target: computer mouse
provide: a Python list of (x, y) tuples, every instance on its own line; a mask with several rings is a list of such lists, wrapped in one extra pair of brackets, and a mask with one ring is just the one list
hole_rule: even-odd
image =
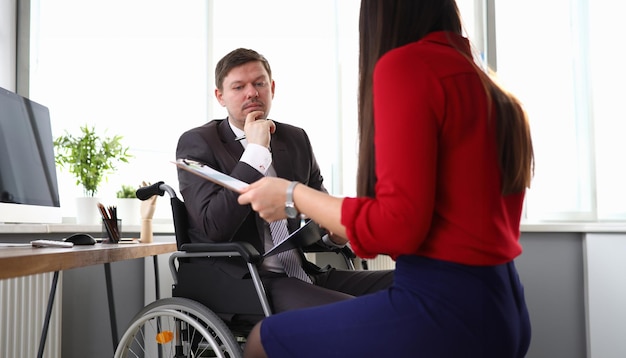
[(76, 245), (93, 245), (97, 242), (96, 241), (91, 235), (84, 233), (78, 233), (71, 235), (64, 240), (64, 241), (73, 243)]

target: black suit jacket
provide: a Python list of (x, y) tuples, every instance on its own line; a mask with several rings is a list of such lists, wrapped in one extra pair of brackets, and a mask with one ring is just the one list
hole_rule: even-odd
[[(238, 194), (184, 170), (178, 169), (179, 188), (189, 215), (190, 235), (191, 242), (214, 242), (245, 241), (251, 243), (260, 253), (264, 252), (263, 237), (266, 223), (252, 210), (250, 205), (243, 206), (237, 203)], [(194, 128), (182, 134), (179, 140), (176, 153), (177, 159), (193, 159), (250, 184), (264, 176), (257, 170), (239, 160), (244, 150), (242, 144), (236, 141), (227, 119), (222, 120), (213, 120), (202, 126)], [(326, 191), (323, 185), (323, 180), (308, 137), (303, 129), (276, 121), (276, 130), (271, 137), (272, 164), (278, 177), (297, 181), (319, 190)], [(241, 259), (216, 259), (211, 261), (222, 270), (236, 277), (243, 277), (248, 271)], [(289, 220), (288, 226), (290, 231), (296, 230), (300, 223), (298, 219)]]

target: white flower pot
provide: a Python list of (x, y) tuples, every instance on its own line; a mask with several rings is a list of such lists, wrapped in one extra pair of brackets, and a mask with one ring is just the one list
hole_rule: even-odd
[(76, 197), (76, 223), (79, 225), (97, 225), (101, 224), (101, 215), (97, 205), (100, 201), (100, 198), (94, 197)]
[(122, 225), (126, 227), (129, 225), (134, 225), (139, 226), (141, 223), (140, 209), (140, 205), (141, 201), (136, 198), (117, 198), (117, 214), (119, 219), (122, 219)]

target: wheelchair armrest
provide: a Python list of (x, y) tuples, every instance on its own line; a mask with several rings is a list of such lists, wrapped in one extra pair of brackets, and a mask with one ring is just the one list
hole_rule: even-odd
[(211, 252), (227, 252), (234, 251), (238, 252), (245, 261), (251, 263), (257, 263), (261, 261), (262, 257), (253, 245), (247, 242), (225, 242), (223, 243), (186, 243), (180, 246), (180, 251), (188, 252), (188, 253)]
[(356, 256), (349, 246), (337, 247), (330, 247), (325, 244), (320, 240), (308, 246), (302, 248), (305, 253), (314, 253), (333, 252), (337, 254), (342, 254), (348, 258), (353, 260)]

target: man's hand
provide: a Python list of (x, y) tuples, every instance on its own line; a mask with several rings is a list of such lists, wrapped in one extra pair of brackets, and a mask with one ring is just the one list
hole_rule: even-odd
[(248, 143), (253, 143), (269, 148), (271, 136), (274, 132), (276, 127), (274, 122), (271, 120), (262, 118), (264, 112), (260, 111), (254, 111), (247, 114), (244, 126), (244, 130)]

